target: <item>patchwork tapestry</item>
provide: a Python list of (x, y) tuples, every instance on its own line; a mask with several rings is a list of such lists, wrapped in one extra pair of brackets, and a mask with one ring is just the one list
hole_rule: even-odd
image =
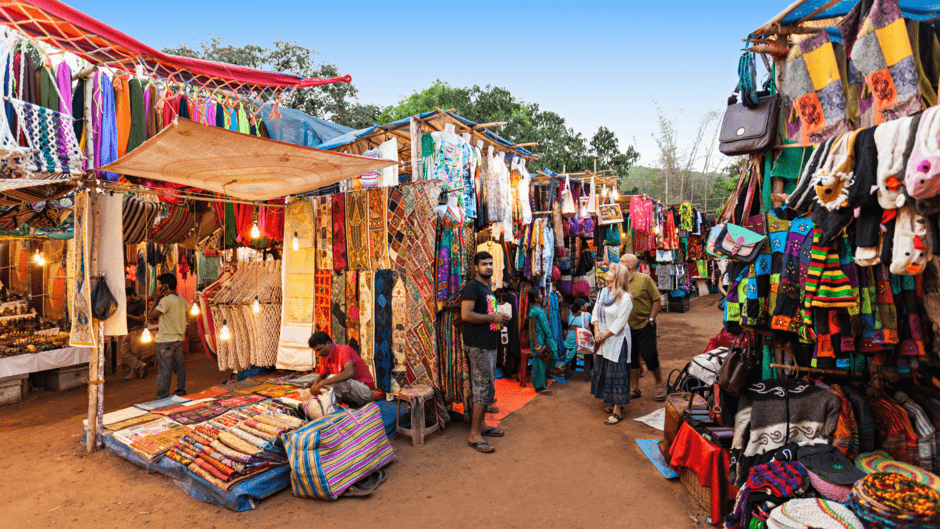
[(331, 334), (331, 299), (332, 293), (331, 288), (332, 272), (329, 270), (320, 270), (318, 269), (315, 274), (314, 318), (315, 316), (314, 327), (315, 331), (322, 331)]
[(74, 266), (72, 272), (75, 284), (72, 308), (70, 346), (96, 347), (96, 334), (93, 323), (91, 308), (91, 291), (92, 287), (89, 276), (88, 264), (88, 223), (92, 217), (88, 207), (88, 191), (77, 191), (74, 197)]
[(833, 44), (826, 32), (821, 32), (791, 46), (788, 54), (783, 83), (783, 91), (794, 102), (794, 106), (802, 121), (805, 132), (813, 142), (819, 142), (829, 137), (848, 131), (849, 127), (846, 96)]
[(371, 270), (371, 256), (368, 223), (369, 216), (368, 209), (368, 191), (358, 190), (345, 193), (346, 201), (346, 223), (348, 266), (349, 270), (358, 271)]
[(373, 300), (373, 276), (372, 272), (364, 271), (359, 274), (359, 305), (360, 327), (360, 355), (369, 368), (375, 378), (375, 368), (373, 354), (374, 345), (373, 342), (373, 327), (374, 323)]
[(368, 190), (369, 238), (369, 243), (371, 251), (371, 270), (377, 270), (390, 268), (388, 249), (387, 209), (388, 187), (381, 187)]
[(346, 287), (345, 272), (333, 272), (332, 276), (331, 289), (331, 337), (334, 344), (346, 345)]
[(333, 269), (338, 272), (343, 272), (347, 266), (346, 236), (345, 231), (345, 199), (342, 193), (332, 195), (332, 233)]
[(407, 339), (406, 328), (411, 319), (408, 312), (408, 296), (405, 277), (396, 272), (394, 276), (394, 284), (392, 292), (392, 345), (393, 353), (391, 387), (391, 391), (395, 392), (408, 384), (406, 369), (406, 357)]
[(346, 315), (346, 336), (347, 344), (359, 353), (361, 351), (360, 342), (360, 327), (359, 304), (358, 277), (358, 273), (354, 271), (350, 271), (345, 273)]
[(318, 270), (328, 271), (333, 269), (333, 265), (332, 236), (333, 232), (332, 223), (332, 200), (330, 196), (322, 196), (316, 198), (316, 262)]
[(397, 186), (389, 189), (387, 201), (387, 214), (388, 254), (390, 267), (400, 272), (405, 272), (407, 265), (407, 260), (402, 251), (404, 244), (407, 229), (405, 205), (403, 201), (404, 193), (403, 187)]
[(392, 347), (393, 316), (392, 299), (392, 292), (394, 284), (394, 271), (385, 269), (376, 271), (374, 275), (374, 338), (375, 342), (374, 355), (374, 361), (377, 387), (385, 391), (389, 391), (391, 387), (391, 374), (393, 358)]

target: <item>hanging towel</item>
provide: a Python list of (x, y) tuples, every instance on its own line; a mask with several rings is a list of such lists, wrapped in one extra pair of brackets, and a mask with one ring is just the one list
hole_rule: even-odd
[(123, 157), (128, 151), (128, 144), (131, 126), (131, 108), (129, 82), (126, 77), (122, 76), (114, 78), (114, 85), (116, 112), (117, 134), (117, 142), (118, 156)]
[(144, 100), (144, 92), (142, 81), (137, 78), (129, 80), (128, 86), (129, 90), (130, 120), (126, 152), (131, 152), (143, 143), (147, 138), (147, 131), (146, 108)]

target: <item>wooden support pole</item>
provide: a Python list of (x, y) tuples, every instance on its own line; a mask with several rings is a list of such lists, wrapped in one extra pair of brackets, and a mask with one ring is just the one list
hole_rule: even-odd
[(784, 178), (780, 177), (771, 177), (772, 186), (772, 190), (771, 197), (774, 209), (783, 205), (783, 200), (777, 200), (784, 192), (784, 184), (785, 186)]
[(421, 124), (415, 116), (410, 119), (410, 133), (412, 177), (412, 181), (418, 181), (424, 178), (421, 172), (421, 160), (422, 162), (421, 151), (422, 135)]
[[(88, 387), (88, 394), (89, 398), (86, 434), (86, 450), (92, 453), (95, 449), (97, 438), (98, 409), (97, 404), (99, 387), (99, 383), (90, 383)], [(93, 165), (94, 157), (94, 136), (92, 122), (92, 116), (94, 85), (94, 76), (90, 87), (86, 85), (84, 107), (84, 122), (86, 141), (85, 153), (89, 166)], [(99, 373), (98, 350), (96, 346), (95, 353), (89, 360), (89, 381), (99, 381)], [(95, 193), (89, 193), (89, 198), (86, 204), (86, 223), (90, 212), (94, 211), (93, 202)], [(88, 174), (93, 181), (93, 172), (89, 171)], [(88, 240), (82, 242), (87, 250)], [(76, 232), (76, 236), (81, 235)]]

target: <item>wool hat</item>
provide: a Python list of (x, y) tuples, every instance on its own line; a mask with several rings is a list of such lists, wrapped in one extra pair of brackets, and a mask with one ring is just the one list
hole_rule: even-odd
[(904, 183), (908, 193), (915, 199), (923, 199), (937, 196), (940, 191), (940, 137), (940, 107), (933, 106), (929, 108), (922, 113), (911, 154), (907, 162)]
[(920, 120), (920, 114), (890, 121), (877, 126), (875, 133), (875, 141), (878, 153), (877, 188), (878, 201), (884, 209), (897, 209), (897, 199), (900, 195), (908, 159), (913, 148), (917, 130)]
[(812, 487), (821, 495), (827, 499), (843, 503), (847, 502), (851, 490), (850, 486), (832, 483), (824, 479), (815, 472), (808, 470), (808, 474)]
[(838, 449), (830, 445), (812, 445), (801, 447), (798, 453), (798, 459), (806, 468), (829, 482), (841, 485), (852, 485), (859, 480), (865, 478), (865, 473), (856, 468)]
[(855, 141), (858, 131), (841, 134), (833, 144), (825, 160), (817, 170), (814, 176), (814, 186), (819, 204), (831, 211), (847, 207), (849, 191), (854, 181), (854, 171)]
[(802, 498), (790, 500), (774, 509), (768, 518), (766, 524), (769, 529), (863, 529), (862, 522), (847, 508), (839, 503), (821, 499)]
[(926, 221), (923, 216), (917, 215), (908, 205), (898, 209), (894, 232), (892, 261), (890, 267), (890, 272), (897, 275), (916, 275), (922, 273), (931, 255), (926, 245), (927, 235)]
[(849, 499), (849, 507), (868, 527), (902, 527), (914, 529), (927, 528), (936, 528), (940, 523), (940, 495), (937, 491), (897, 473), (889, 473), (878, 472), (869, 475), (855, 484)]
[(940, 490), (940, 479), (937, 475), (912, 465), (893, 459), (885, 451), (878, 451), (861, 454), (856, 458), (855, 465), (861, 470), (867, 473), (889, 472), (899, 474), (936, 490)]

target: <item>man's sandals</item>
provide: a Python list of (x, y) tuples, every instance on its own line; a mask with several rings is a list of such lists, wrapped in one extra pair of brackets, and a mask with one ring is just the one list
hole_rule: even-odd
[(619, 414), (613, 414), (605, 420), (604, 424), (607, 425), (615, 425), (622, 421), (623, 417)]
[(476, 442), (472, 442), (468, 441), (467, 445), (481, 453), (491, 453), (495, 452), (495, 448), (489, 445), (487, 441)]

